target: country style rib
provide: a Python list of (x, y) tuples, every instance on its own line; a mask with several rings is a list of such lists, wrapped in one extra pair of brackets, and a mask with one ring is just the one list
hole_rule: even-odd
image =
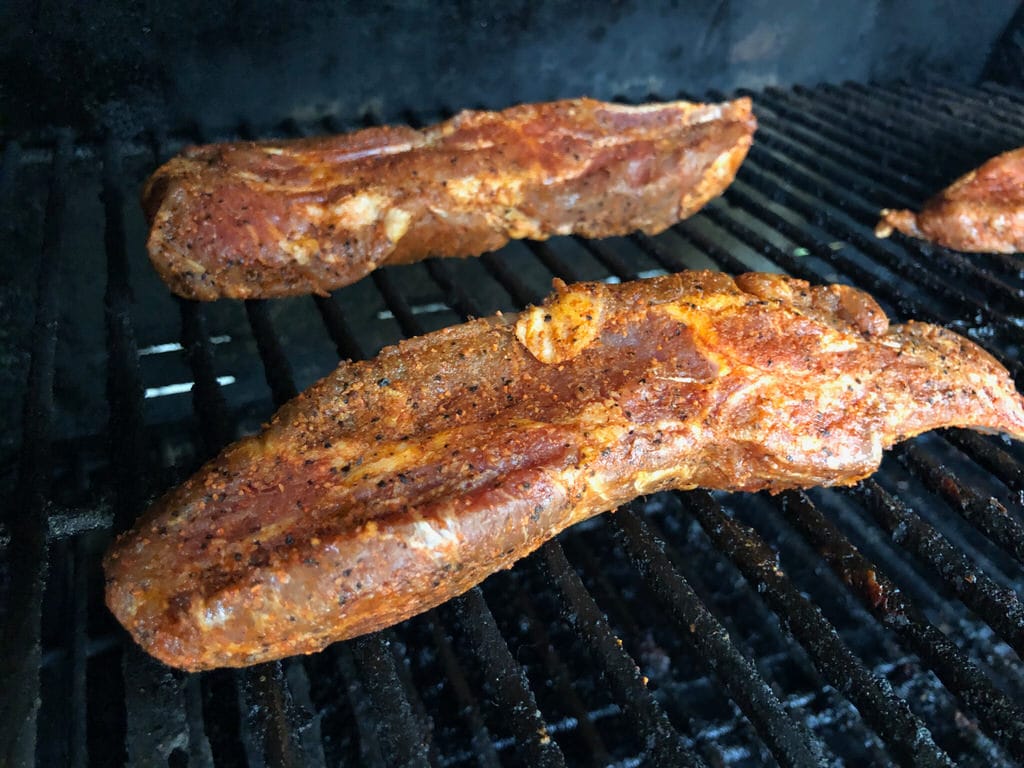
[(965, 175), (925, 203), (920, 213), (904, 210), (883, 209), (875, 232), (878, 237), (887, 237), (897, 230), (909, 236), (930, 241), (954, 250), (983, 253), (1012, 253), (1024, 251), (1024, 147), (997, 156)]
[(317, 650), (332, 642), (384, 628), (457, 596), (496, 571), (508, 567), (566, 527), (644, 494), (666, 489), (779, 490), (855, 482), (876, 470), (886, 446), (927, 430), (955, 425), (1024, 436), (1024, 407), (1005, 369), (972, 342), (942, 328), (915, 322), (891, 327), (879, 306), (867, 294), (845, 286), (816, 287), (776, 275), (691, 272), (617, 285), (559, 283), (545, 304), (518, 315), (475, 320), (400, 343), (367, 362), (348, 362), (281, 409), (260, 434), (239, 441), (154, 505), (106, 555), (107, 603), (144, 649), (168, 664), (192, 670), (244, 665)]
[(158, 169), (144, 187), (143, 202), (151, 227), (147, 248), (155, 268), (175, 293), (191, 299), (262, 298), (325, 292), (352, 283), (381, 266), (414, 262), (432, 256), (473, 256), (499, 248), (511, 239), (573, 234), (600, 238), (640, 230), (653, 234), (694, 213), (729, 185), (749, 148), (756, 125), (749, 98), (720, 104), (671, 103), (627, 106), (582, 99), (523, 105), (498, 112), (466, 111), (441, 124), (421, 130), (404, 127), (375, 127), (340, 136), (285, 141), (220, 144), (190, 148)]

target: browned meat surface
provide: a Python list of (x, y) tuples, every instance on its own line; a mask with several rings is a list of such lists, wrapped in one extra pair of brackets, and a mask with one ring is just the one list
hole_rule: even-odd
[(1024, 435), (1023, 403), (1006, 371), (976, 344), (941, 328), (914, 322), (892, 328), (876, 303), (863, 292), (843, 286), (815, 287), (776, 275), (691, 272), (618, 285), (560, 285), (544, 305), (518, 315), (476, 320), (401, 343), (367, 362), (346, 363), (279, 411), (264, 432), (236, 443), (156, 504), (113, 546), (105, 561), (108, 606), (145, 649), (170, 665), (191, 669), (243, 665), (320, 649), (329, 643), (383, 628), (448, 600), (526, 555), (566, 527), (646, 493), (667, 489), (769, 490), (852, 483), (876, 470), (885, 447), (928, 429), (955, 425)]
[(749, 99), (709, 105), (680, 102), (632, 107), (581, 99), (513, 107), (501, 112), (463, 112), (447, 122), (420, 131), (405, 127), (376, 127), (337, 137), (211, 145), (189, 149), (157, 170), (146, 185), (142, 200), (152, 227), (147, 245), (153, 265), (176, 294), (197, 299), (273, 297), (325, 292), (354, 282), (381, 265), (415, 262), (430, 256), (472, 256), (491, 251), (516, 238), (544, 239), (561, 234), (603, 237), (641, 230), (653, 234), (694, 213), (728, 186), (748, 150), (756, 126)]
[(884, 209), (875, 231), (878, 237), (887, 237), (897, 230), (909, 236), (924, 239), (955, 250), (984, 253), (1012, 253), (1024, 251), (1024, 147), (995, 157), (964, 176), (925, 203), (920, 213), (904, 210)]

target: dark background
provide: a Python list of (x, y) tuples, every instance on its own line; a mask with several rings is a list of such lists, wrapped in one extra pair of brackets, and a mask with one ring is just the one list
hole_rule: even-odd
[(210, 129), (247, 124), (257, 129), (288, 117), (307, 119), (332, 114), (351, 119), (370, 111), (384, 120), (401, 120), (403, 110), (427, 111), (468, 106), (502, 107), (514, 102), (581, 95), (638, 97), (779, 84), (933, 78), (972, 82), (980, 77), (998, 39), (1007, 43), (986, 74), (1003, 79), (1020, 78), (1020, 34), (1007, 26), (1020, 4), (1015, 0), (985, 0), (979, 3), (950, 0), (705, 0), (687, 3), (656, 3), (643, 0), (593, 4), (572, 0), (434, 3), (427, 0), (337, 3), (272, 1), (215, 3), (193, 0), (59, 2), (12, 0), (0, 12), (0, 129), (9, 135), (59, 124), (94, 130), (107, 125), (132, 129), (154, 122), (174, 128), (197, 122)]

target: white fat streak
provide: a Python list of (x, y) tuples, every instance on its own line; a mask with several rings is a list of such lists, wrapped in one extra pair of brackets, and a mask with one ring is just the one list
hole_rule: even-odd
[(680, 383), (696, 383), (704, 381), (704, 380), (686, 376), (659, 376), (654, 377), (659, 380), (670, 381)]
[(459, 544), (459, 538), (457, 532), (458, 522), (450, 517), (444, 516), (436, 519), (438, 524), (425, 520), (416, 520), (413, 524), (413, 529), (410, 536), (406, 540), (409, 546), (415, 549), (431, 550), (437, 552), (444, 549), (457, 548)]
[(401, 208), (393, 208), (387, 212), (384, 219), (385, 231), (386, 236), (392, 243), (396, 243), (405, 235), (409, 228), (412, 216), (408, 211)]
[(341, 225), (352, 228), (357, 228), (367, 226), (381, 219), (382, 211), (388, 202), (387, 196), (373, 192), (361, 192), (348, 197), (334, 205), (331, 209), (331, 213), (336, 217)]
[(300, 240), (292, 240), (282, 239), (278, 241), (278, 245), (281, 250), (289, 255), (299, 264), (307, 264), (312, 258), (318, 254), (320, 250), (319, 243), (315, 240), (311, 238), (304, 238)]

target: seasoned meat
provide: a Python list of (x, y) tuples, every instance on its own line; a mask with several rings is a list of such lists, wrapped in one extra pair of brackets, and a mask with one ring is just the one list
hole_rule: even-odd
[(332, 642), (383, 628), (444, 602), (523, 557), (564, 528), (641, 495), (667, 489), (771, 490), (852, 483), (876, 470), (884, 447), (937, 426), (966, 426), (1024, 437), (1023, 403), (1004, 368), (972, 342), (939, 327), (913, 322), (893, 327), (867, 294), (845, 286), (816, 287), (777, 275), (692, 272), (618, 285), (560, 283), (545, 304), (518, 315), (475, 320), (387, 348), (371, 361), (347, 363), (281, 409), (260, 434), (239, 441), (154, 505), (111, 549), (105, 561), (108, 606), (145, 649), (168, 664), (192, 670), (243, 665), (320, 649)]
[(920, 213), (904, 210), (883, 209), (875, 232), (878, 237), (887, 237), (897, 230), (909, 236), (924, 239), (958, 251), (988, 253), (1011, 253), (1024, 251), (1024, 147), (990, 159), (977, 169), (968, 173), (925, 203)]
[(600, 238), (640, 230), (654, 234), (697, 211), (730, 184), (750, 145), (756, 124), (749, 99), (710, 105), (679, 102), (632, 107), (579, 99), (519, 106), (499, 112), (468, 111), (421, 131), (406, 127), (374, 127), (341, 136), (288, 141), (223, 144), (191, 148), (159, 168), (146, 185), (142, 201), (152, 226), (147, 246), (154, 266), (176, 294), (197, 299), (272, 297), (324, 292), (355, 282), (379, 266), (414, 262), (430, 256), (472, 256), (496, 249), (511, 239), (573, 234)]

